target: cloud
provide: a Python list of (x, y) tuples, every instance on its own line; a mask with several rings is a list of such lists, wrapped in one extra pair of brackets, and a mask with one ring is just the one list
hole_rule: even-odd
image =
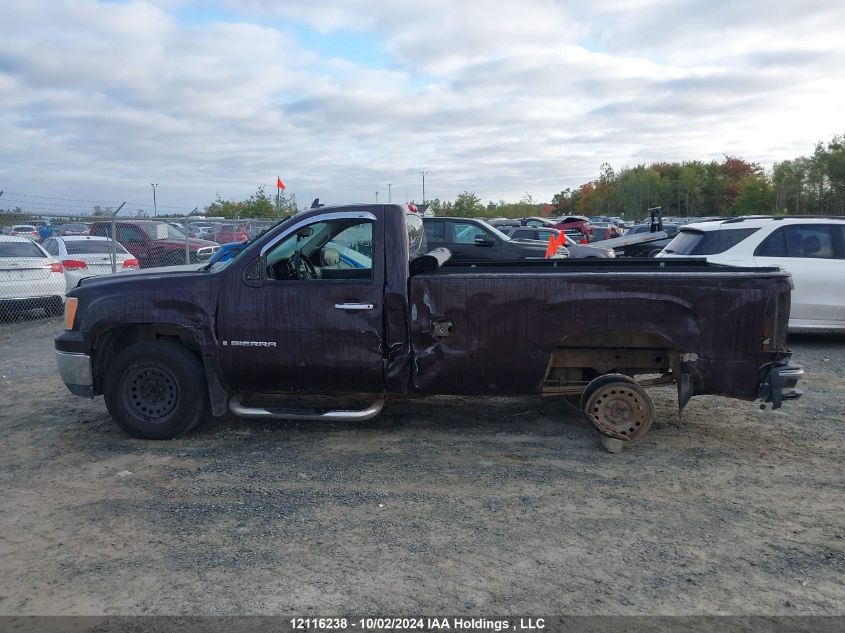
[[(426, 190), (430, 197), (452, 198), (466, 188), (486, 199), (517, 199), (528, 191), (540, 200), (595, 176), (602, 161), (618, 167), (653, 160), (711, 159), (730, 152), (766, 163), (809, 152), (816, 141), (842, 132), (841, 111), (845, 88), (840, 80), (845, 54), (838, 27), (845, 22), (842, 2), (772, 2), (763, 11), (757, 3), (670, 2), (664, 1), (570, 3), (535, 0), (474, 3), (298, 0), (201, 3), (187, 1), (129, 2), (11, 0), (0, 5), (0, 20), (7, 31), (0, 45), (0, 189), (95, 199), (147, 199), (150, 181), (160, 182), (159, 197), (186, 208), (207, 204), (217, 191), (226, 196), (245, 196), (263, 182), (271, 187), (278, 172), (303, 201), (316, 197), (335, 202), (370, 200), (391, 181), (396, 199), (419, 198), (419, 169), (430, 170)], [(358, 56), (348, 49), (363, 42), (384, 54)]]

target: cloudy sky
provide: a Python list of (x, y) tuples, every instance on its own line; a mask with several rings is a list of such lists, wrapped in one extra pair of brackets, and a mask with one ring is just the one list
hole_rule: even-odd
[(22, 205), (34, 210), (74, 206), (67, 198), (103, 202), (129, 199), (131, 208), (152, 208), (151, 182), (157, 182), (160, 209), (205, 206), (218, 192), (225, 198), (243, 198), (263, 184), (272, 192), (278, 174), (302, 204), (316, 196), (334, 202), (385, 200), (390, 182), (394, 202), (421, 198), (421, 170), (428, 171), (425, 196), (451, 199), (464, 190), (475, 191), (484, 200), (517, 200), (527, 192), (539, 200), (598, 176), (599, 165), (607, 160), (615, 167), (660, 160), (711, 159), (732, 153), (765, 164), (811, 152), (815, 142), (845, 131), (845, 3), (840, 0), (764, 1), (603, 0), (590, 2), (454, 0), (243, 0), (191, 1), (3, 0), (0, 6), (0, 189), (6, 189), (0, 206)]

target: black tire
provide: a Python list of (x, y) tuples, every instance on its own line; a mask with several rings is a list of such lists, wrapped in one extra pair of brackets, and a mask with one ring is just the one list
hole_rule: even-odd
[(163, 341), (138, 342), (122, 351), (108, 364), (103, 388), (106, 407), (118, 426), (131, 436), (143, 439), (168, 439), (193, 428), (207, 415), (209, 408), (207, 386), (202, 365), (199, 359), (188, 350), (174, 343)]

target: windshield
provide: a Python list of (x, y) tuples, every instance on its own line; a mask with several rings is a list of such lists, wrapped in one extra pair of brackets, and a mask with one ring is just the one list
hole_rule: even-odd
[[(151, 223), (149, 224), (142, 224), (141, 226), (146, 234), (153, 240), (168, 239), (185, 239), (185, 233), (179, 229), (170, 224), (164, 223)], [(118, 238), (120, 239), (120, 234), (118, 234)]]
[(511, 238), (500, 230), (482, 218), (480, 221), (484, 224), (485, 228), (491, 231), (495, 236), (504, 241), (511, 241)]

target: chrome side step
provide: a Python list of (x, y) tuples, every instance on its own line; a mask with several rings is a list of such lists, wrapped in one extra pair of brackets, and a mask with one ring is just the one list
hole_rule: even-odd
[(374, 417), (380, 413), (384, 406), (384, 398), (380, 397), (365, 409), (359, 410), (342, 410), (318, 412), (319, 411), (297, 410), (269, 409), (257, 407), (250, 407), (242, 404), (239, 397), (235, 396), (230, 399), (229, 408), (232, 413), (240, 417), (272, 419), (283, 419), (317, 421), (341, 421), (354, 422), (367, 420)]

